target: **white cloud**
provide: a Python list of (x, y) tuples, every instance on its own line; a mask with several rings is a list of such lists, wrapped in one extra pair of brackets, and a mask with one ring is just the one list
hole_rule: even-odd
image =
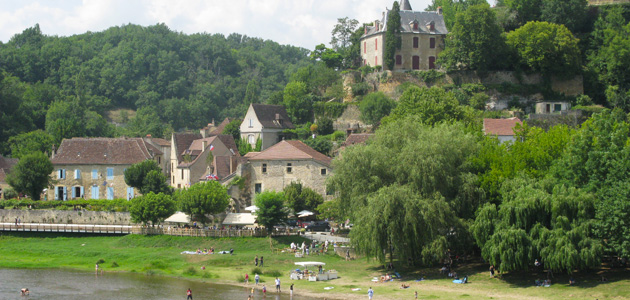
[[(38, 23), (44, 34), (65, 36), (83, 33), (87, 31), (101, 31), (113, 26), (118, 26), (129, 23), (146, 26), (160, 23), (164, 23), (173, 30), (189, 34), (201, 32), (229, 34), (236, 33), (273, 40), (283, 44), (290, 44), (310, 49), (321, 43), (328, 44), (331, 31), (339, 18), (348, 17), (356, 19), (361, 23), (370, 22), (378, 18), (386, 7), (390, 7), (393, 0), (206, 0), (189, 0), (185, 1), (159, 0), (28, 0), (24, 1), (0, 1), (0, 40), (6, 42), (14, 35)], [(424, 10), (432, 0), (410, 0), (412, 7), (417, 10)]]

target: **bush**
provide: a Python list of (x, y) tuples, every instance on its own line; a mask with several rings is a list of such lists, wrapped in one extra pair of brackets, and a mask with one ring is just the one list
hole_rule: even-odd
[(101, 258), (102, 259), (100, 259), (95, 263), (100, 264), (101, 264), (105, 263), (105, 260)]
[(119, 266), (119, 264), (115, 261), (114, 261), (111, 263), (111, 267), (114, 268), (120, 267)]
[(417, 78), (422, 80), (426, 83), (431, 84), (429, 83), (433, 83), (439, 79), (445, 77), (445, 73), (436, 71), (437, 70), (431, 70), (421, 71), (415, 70), (417, 71), (411, 71), (411, 74)]
[(353, 96), (359, 96), (366, 95), (369, 91), (370, 88), (368, 84), (364, 82), (360, 82), (358, 83), (352, 84), (351, 88)]
[(366, 76), (368, 74), (373, 72), (374, 70), (375, 69), (368, 65), (364, 65), (366, 66), (363, 66), (358, 69), (361, 73), (362, 76)]
[(259, 274), (263, 274), (263, 272), (261, 268), (257, 267), (256, 267), (252, 269), (251, 272), (252, 275)]
[(197, 274), (197, 270), (196, 267), (192, 266), (189, 267), (183, 271), (183, 275), (193, 276)]
[(274, 277), (281, 277), (282, 275), (282, 273), (280, 271), (276, 270), (268, 270), (263, 273), (265, 276)]
[(318, 127), (317, 132), (322, 135), (327, 135), (333, 133), (334, 130), (333, 125), (333, 121), (330, 119), (325, 117), (323, 118), (318, 119), (317, 123)]
[(341, 142), (339, 141), (344, 141), (346, 138), (346, 134), (342, 131), (334, 131), (331, 136), (331, 140)]

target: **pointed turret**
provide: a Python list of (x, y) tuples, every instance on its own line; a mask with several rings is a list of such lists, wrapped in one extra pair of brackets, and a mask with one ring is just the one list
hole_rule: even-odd
[(410, 5), (408, 0), (402, 0), (400, 6), (400, 10), (405, 10), (410, 11), (412, 10), (411, 5)]

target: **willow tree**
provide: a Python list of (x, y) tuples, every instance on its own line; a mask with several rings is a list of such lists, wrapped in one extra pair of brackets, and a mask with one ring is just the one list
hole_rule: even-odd
[(481, 208), (471, 229), (477, 243), (481, 248), (483, 258), (502, 271), (526, 270), (534, 264), (535, 260), (539, 259), (545, 268), (570, 273), (574, 270), (584, 269), (599, 266), (603, 248), (600, 240), (596, 238), (594, 228), (595, 224), (596, 204), (594, 195), (575, 188), (568, 188), (562, 185), (555, 185), (549, 180), (537, 180), (520, 177), (504, 183), (502, 190), (503, 201), (500, 205), (488, 204)]
[(389, 70), (393, 70), (395, 63), (395, 54), (396, 50), (400, 50), (402, 43), (401, 30), (401, 26), (400, 7), (398, 1), (394, 1), (392, 9), (388, 12), (387, 17), (387, 28), (385, 34), (384, 59), (384, 63)]

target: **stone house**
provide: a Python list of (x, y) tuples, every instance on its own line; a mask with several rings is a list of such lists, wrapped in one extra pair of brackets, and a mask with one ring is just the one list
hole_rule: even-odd
[(522, 124), (522, 121), (520, 119), (513, 117), (515, 118), (501, 119), (483, 119), (483, 129), (485, 135), (492, 135), (497, 137), (501, 143), (509, 141), (514, 142), (515, 140), (514, 133), (514, 129), (516, 126), (516, 124)]
[(152, 138), (150, 134), (143, 138), (145, 142), (160, 150), (164, 154), (156, 157), (156, 161), (161, 168), (163, 172), (168, 178), (171, 172), (170, 165), (171, 143), (167, 140), (160, 138)]
[(558, 114), (565, 113), (570, 110), (571, 106), (570, 102), (565, 102), (561, 101), (553, 102), (548, 101), (544, 102), (540, 102), (536, 103), (535, 108), (535, 113), (538, 114)]
[(6, 180), (6, 178), (10, 172), (14, 165), (18, 164), (18, 159), (14, 158), (7, 158), (0, 155), (0, 199), (4, 199), (4, 191), (10, 187)]
[[(446, 28), (441, 8), (434, 12), (412, 10), (408, 0), (402, 0), (400, 7), (401, 29), (401, 36), (402, 42), (401, 49), (396, 51), (394, 70), (427, 70), (437, 68), (435, 61), (444, 46), (444, 41), (448, 32)], [(385, 34), (387, 30), (387, 21), (388, 15), (392, 11), (388, 10), (382, 14), (381, 20), (375, 20), (373, 26), (365, 26), (363, 35), (360, 40), (361, 54), (363, 65), (368, 65), (373, 67), (380, 66), (384, 66), (383, 60), (385, 52)]]
[(254, 149), (257, 139), (262, 139), (262, 145), (261, 150), (264, 150), (279, 142), (282, 138), (282, 130), (295, 128), (287, 114), (286, 109), (280, 105), (269, 105), (252, 103), (249, 108), (240, 126), (241, 138), (246, 140)]
[(269, 190), (276, 191), (282, 191), (285, 187), (293, 182), (299, 182), (304, 186), (312, 189), (326, 198), (326, 179), (332, 174), (332, 168), (331, 166), (332, 158), (320, 153), (298, 140), (284, 140), (261, 152), (250, 152), (243, 157), (245, 161), (237, 170), (238, 175), (248, 178), (248, 185), (245, 187), (251, 195)]
[[(234, 140), (231, 135), (217, 135), (203, 138), (201, 135), (192, 134), (173, 134), (173, 148), (180, 152), (170, 154), (174, 157), (171, 159), (173, 171), (171, 175), (170, 183), (172, 187), (179, 188), (185, 188), (200, 181), (209, 180), (207, 179), (218, 180), (224, 178), (234, 172), (240, 160), (240, 156)], [(210, 153), (212, 153), (211, 159), (208, 158)], [(182, 146), (188, 144), (187, 148)]]
[(54, 167), (52, 177), (55, 182), (53, 187), (46, 192), (46, 199), (55, 200), (65, 200), (82, 198), (87, 199), (117, 199), (122, 198), (130, 200), (139, 193), (133, 188), (126, 185), (124, 178), (124, 171), (133, 164), (152, 159), (157, 161), (163, 159), (161, 151), (145, 141), (141, 138), (75, 138), (63, 140), (57, 151), (53, 148), (51, 160)]

